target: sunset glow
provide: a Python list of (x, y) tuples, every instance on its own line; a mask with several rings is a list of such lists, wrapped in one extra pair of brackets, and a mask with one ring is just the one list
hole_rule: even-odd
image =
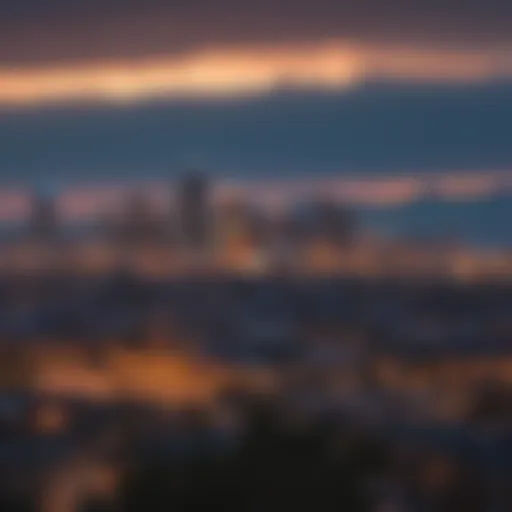
[(10, 70), (0, 71), (0, 103), (7, 105), (20, 105), (50, 102), (93, 100), (112, 102), (134, 101), (154, 97), (219, 97), (257, 94), (269, 91), (282, 84), (298, 87), (318, 87), (339, 89), (351, 85), (359, 79), (361, 73), (358, 58), (337, 45), (327, 45), (300, 50), (284, 48), (276, 51), (255, 50), (239, 51), (206, 51), (180, 58), (74, 67)]
[(510, 74), (511, 68), (500, 55), (453, 52), (437, 52), (422, 50), (406, 50), (398, 48), (361, 48), (334, 41), (330, 42), (295, 46), (211, 49), (176, 57), (118, 62), (32, 68), (0, 69), (0, 104), (6, 106), (69, 102), (130, 102), (158, 97), (168, 98), (231, 97), (263, 94), (283, 86), (301, 89), (342, 90), (373, 77), (407, 81), (474, 82)]

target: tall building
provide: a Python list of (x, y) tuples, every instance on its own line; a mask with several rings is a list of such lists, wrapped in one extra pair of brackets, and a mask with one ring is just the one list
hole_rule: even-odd
[(241, 197), (233, 197), (219, 206), (216, 216), (216, 227), (215, 234), (217, 255), (221, 257), (225, 264), (239, 268), (253, 268), (261, 255), (265, 242), (264, 226), (258, 212)]
[(310, 236), (314, 239), (320, 239), (326, 242), (338, 245), (345, 245), (351, 242), (354, 235), (355, 227), (355, 220), (352, 213), (342, 206), (334, 202), (327, 200), (317, 200), (311, 205), (310, 216), (308, 220)]
[(150, 200), (145, 193), (137, 191), (131, 194), (126, 205), (123, 222), (123, 233), (126, 241), (136, 243), (154, 241), (158, 239), (160, 228), (158, 219), (152, 207)]
[(229, 200), (221, 204), (217, 216), (217, 231), (221, 244), (235, 244), (247, 241), (251, 236), (251, 213), (247, 205), (239, 198), (230, 198)]
[(178, 210), (177, 208), (179, 238), (180, 242), (186, 249), (199, 250), (203, 250), (207, 248), (210, 241), (212, 220), (211, 216), (210, 191), (209, 183), (204, 175), (197, 171), (187, 171), (180, 184), (177, 196)]
[(55, 237), (58, 231), (58, 216), (56, 202), (56, 195), (54, 191), (48, 188), (34, 191), (30, 204), (29, 224), (28, 228), (31, 237), (42, 241), (47, 241)]

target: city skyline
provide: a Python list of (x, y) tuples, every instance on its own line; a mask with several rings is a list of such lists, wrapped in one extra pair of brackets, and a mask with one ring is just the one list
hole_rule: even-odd
[(512, 0), (39, 0), (0, 0), (0, 512), (202, 512), (211, 508), (228, 512), (339, 511), (503, 512), (512, 510), (512, 229)]
[(80, 219), (102, 209), (102, 204), (117, 207), (119, 190), (131, 185), (155, 188), (190, 164), (204, 169), (215, 182), (239, 185), (260, 204), (276, 209), (304, 194), (298, 189), (309, 188), (311, 193), (325, 186), (338, 198), (358, 207), (399, 208), (434, 202), (430, 215), (435, 218), (438, 202), (497, 203), (489, 208), (493, 220), (510, 191), (512, 148), (509, 143), (512, 115), (510, 7), (502, 2), (421, 2), (405, 6), (394, 0), (366, 0), (353, 6), (329, 0), (285, 2), (218, 1), (168, 2), (160, 0), (69, 2), (24, 0), (22, 9), (18, 2), (7, 1), (0, 6), (0, 153), (1, 219), (15, 220), (26, 207), (18, 190), (54, 183), (63, 190), (58, 207), (66, 218)]

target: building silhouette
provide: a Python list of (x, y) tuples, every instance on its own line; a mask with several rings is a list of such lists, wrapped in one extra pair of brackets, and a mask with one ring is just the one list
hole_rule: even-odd
[(237, 243), (241, 241), (247, 241), (251, 239), (254, 229), (253, 224), (252, 213), (248, 205), (244, 202), (242, 198), (232, 197), (220, 205), (217, 217), (217, 231), (221, 243)]
[(354, 216), (346, 207), (328, 199), (320, 198), (310, 204), (307, 212), (304, 229), (306, 237), (311, 240), (320, 240), (331, 244), (340, 245), (347, 245), (352, 241), (356, 229)]
[(122, 237), (126, 242), (138, 244), (148, 242), (154, 242), (159, 239), (162, 229), (158, 217), (154, 211), (149, 197), (144, 192), (138, 191), (134, 191), (128, 198), (122, 221)]
[(58, 215), (56, 202), (57, 198), (55, 193), (48, 189), (41, 189), (33, 192), (30, 202), (30, 210), (28, 224), (29, 235), (33, 239), (40, 241), (49, 241), (55, 238), (58, 233)]
[(184, 175), (179, 185), (177, 197), (177, 216), (179, 240), (182, 246), (186, 249), (200, 251), (208, 247), (211, 237), (211, 226), (212, 222), (211, 215), (210, 192), (210, 185), (206, 178), (201, 172), (194, 170), (189, 170)]

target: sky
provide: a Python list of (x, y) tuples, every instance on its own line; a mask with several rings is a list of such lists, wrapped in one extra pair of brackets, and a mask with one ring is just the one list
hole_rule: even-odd
[(512, 169), (512, 150), (506, 138), (512, 127), (512, 2), (505, 0), (416, 0), (410, 3), (397, 0), (258, 0), (3, 0), (0, 4), (0, 181), (59, 178), (156, 176), (191, 162), (226, 173), (261, 176), (310, 174), (474, 171), (482, 173)]
[(260, 95), (284, 83), (301, 88), (342, 89), (372, 78), (413, 81), (470, 82), (508, 77), (512, 74), (512, 62), (510, 58), (512, 7), (506, 0), (461, 0), (403, 2), (396, 0), (360, 0), (356, 2), (342, 2), (334, 0), (173, 0), (6, 0), (0, 6), (0, 104), (15, 105), (69, 101), (132, 101), (152, 97)]
[(340, 38), (378, 44), (387, 43), (414, 45), (453, 45), (468, 48), (498, 47), (509, 44), (512, 8), (507, 0), (418, 0), (411, 2), (396, 0), (360, 0), (356, 2), (333, 0), (195, 0), (19, 0), (4, 0), (0, 8), (2, 42), (1, 59), (15, 64), (95, 58), (132, 58), (157, 54), (174, 54), (199, 48), (248, 43), (265, 43), (314, 41), (326, 37)]

